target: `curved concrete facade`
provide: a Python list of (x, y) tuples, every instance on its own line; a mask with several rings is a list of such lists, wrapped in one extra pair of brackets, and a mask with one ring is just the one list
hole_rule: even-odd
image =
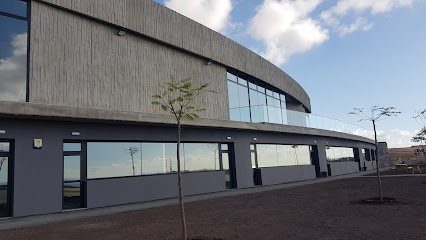
[[(32, 2), (31, 41), (36, 47), (31, 49), (31, 73), (30, 102), (39, 103), (148, 112), (156, 112), (149, 105), (127, 106), (126, 102), (133, 102), (137, 99), (148, 100), (143, 89), (156, 90), (159, 81), (167, 81), (172, 74), (176, 77), (191, 77), (195, 80), (210, 82), (214, 90), (221, 94), (226, 88), (226, 67), (232, 68), (250, 75), (274, 86), (301, 103), (307, 111), (311, 111), (310, 100), (303, 88), (285, 72), (253, 52), (218, 33), (151, 0), (104, 0), (86, 1), (38, 0)], [(219, 94), (213, 103), (221, 110), (218, 116), (202, 116), (208, 118), (229, 119), (227, 113), (227, 97)], [(127, 97), (118, 96), (112, 99), (104, 98), (110, 93), (108, 88), (119, 87)], [(114, 36), (114, 31), (121, 28), (126, 29), (130, 34), (121, 38)], [(212, 59), (216, 64), (204, 66), (207, 59)], [(81, 95), (80, 100), (72, 99), (69, 94)], [(74, 55), (72, 58), (64, 58), (62, 53)], [(81, 76), (83, 71), (85, 79), (76, 79), (75, 75)], [(64, 89), (71, 87), (74, 92), (67, 93)], [(102, 77), (102, 83), (92, 83)], [(107, 105), (108, 102), (117, 102), (114, 106)], [(135, 71), (140, 65), (145, 69)], [(59, 93), (50, 92), (54, 89)], [(137, 96), (132, 99), (127, 96)], [(164, 66), (159, 69), (158, 64)], [(90, 82), (92, 85), (84, 86)], [(138, 93), (133, 91), (142, 90)]]
[[(172, 76), (178, 79), (192, 77), (195, 85), (209, 83), (210, 89), (218, 92), (199, 99), (195, 106), (208, 109), (196, 121), (182, 121), (183, 130), (181, 139), (185, 147), (183, 152), (193, 150), (186, 169), (184, 156), (184, 193), (190, 195), (252, 187), (256, 185), (271, 185), (350, 173), (372, 168), (374, 141), (363, 137), (339, 132), (307, 127), (307, 114), (300, 112), (310, 112), (310, 99), (301, 86), (284, 72), (258, 55), (216, 32), (150, 0), (30, 0), (31, 10), (29, 36), (29, 102), (0, 102), (0, 157), (8, 157), (7, 186), (0, 189), (7, 192), (7, 204), (0, 209), (7, 209), (7, 214), (0, 215), (13, 217), (60, 212), (71, 204), (73, 208), (93, 208), (176, 197), (176, 172), (172, 165), (173, 158), (166, 154), (166, 144), (176, 155), (176, 123), (174, 118), (151, 104), (152, 96), (159, 93), (159, 83), (166, 83)], [(250, 76), (273, 86), (270, 90), (281, 89), (289, 98), (285, 110), (293, 110), (300, 125), (283, 124), (230, 121), (228, 87), (227, 72)], [(125, 174), (90, 176), (88, 174), (110, 167), (126, 169)], [(140, 173), (136, 173), (133, 155), (126, 151), (135, 145), (139, 146)], [(352, 151), (352, 156), (334, 155), (326, 153), (333, 147)], [(267, 162), (272, 159), (273, 164), (259, 164), (259, 155)], [(286, 155), (277, 152), (279, 148), (292, 150)], [(66, 178), (70, 171), (78, 174), (78, 178)], [(127, 33), (123, 37), (116, 34), (121, 28)], [(238, 79), (236, 85), (246, 87), (248, 93), (250, 85), (243, 86)], [(269, 156), (268, 148), (277, 150)], [(75, 165), (65, 163), (74, 159)], [(67, 149), (76, 144), (77, 148)], [(214, 64), (206, 64), (211, 59)]]

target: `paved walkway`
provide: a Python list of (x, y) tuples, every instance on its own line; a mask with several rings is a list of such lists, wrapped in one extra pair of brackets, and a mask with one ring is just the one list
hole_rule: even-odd
[[(172, 198), (174, 199), (169, 199), (130, 204), (109, 207), (90, 209), (83, 209), (43, 215), (0, 219), (0, 231), (4, 230), (22, 228), (70, 220), (80, 219), (90, 217), (109, 215), (119, 213), (128, 212), (165, 206), (178, 204), (178, 198)], [(245, 194), (256, 193), (275, 190), (307, 185), (322, 183), (342, 179), (358, 177), (376, 177), (374, 176), (362, 176), (364, 175), (373, 173), (377, 170), (369, 170), (371, 171), (361, 172), (350, 174), (310, 180), (267, 186), (259, 186), (251, 188), (241, 189), (236, 189), (213, 193), (189, 196), (185, 196), (184, 201), (187, 202), (191, 202), (211, 199), (230, 196), (235, 196)], [(381, 171), (389, 170), (389, 168), (383, 168)]]

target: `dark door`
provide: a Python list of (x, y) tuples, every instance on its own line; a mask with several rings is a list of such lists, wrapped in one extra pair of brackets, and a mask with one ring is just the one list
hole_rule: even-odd
[(311, 159), (312, 163), (315, 167), (316, 177), (319, 178), (321, 177), (320, 164), (319, 164), (318, 147), (316, 145), (312, 145), (314, 146), (311, 146)]
[(220, 144), (221, 146), (220, 155), (221, 153), (221, 160), (222, 168), (225, 172), (225, 178), (226, 188), (228, 189), (232, 189), (237, 187), (236, 178), (235, 163), (233, 145), (231, 144)]
[(11, 142), (9, 141), (0, 140), (0, 217), (7, 217), (11, 216), (11, 202), (12, 193), (11, 195), (12, 177), (12, 165), (13, 163), (12, 158), (13, 148)]
[(360, 156), (358, 148), (353, 148), (353, 151), (355, 162), (357, 162), (359, 167), (359, 171), (362, 171), (361, 161), (360, 160)]
[(83, 144), (79, 142), (72, 142), (68, 143), (64, 143), (63, 170), (63, 210), (82, 208), (85, 207), (85, 190), (86, 186), (85, 155), (83, 150)]

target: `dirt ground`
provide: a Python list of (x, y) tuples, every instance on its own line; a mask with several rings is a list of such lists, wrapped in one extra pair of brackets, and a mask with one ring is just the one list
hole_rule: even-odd
[[(368, 205), (357, 203), (361, 200), (377, 196), (376, 178), (356, 178), (292, 188), (196, 202), (186, 204), (189, 238), (195, 239), (339, 239), (426, 239), (426, 177), (392, 177), (383, 179), (384, 196), (396, 198), (397, 202), (387, 205)], [(63, 222), (16, 230), (12, 230), (0, 232), (0, 239), (56, 239), (91, 239), (113, 240), (142, 239), (178, 239), (180, 232), (179, 210), (177, 206), (164, 207), (133, 212)]]
[[(397, 175), (416, 174), (422, 174), (426, 176), (426, 164), (418, 164), (414, 165), (410, 165), (408, 166), (414, 168), (411, 170), (400, 168), (402, 169), (397, 169), (397, 171), (393, 170), (389, 170), (380, 172), (381, 175)], [(374, 174), (369, 174), (369, 176), (376, 176), (376, 173), (372, 173)]]

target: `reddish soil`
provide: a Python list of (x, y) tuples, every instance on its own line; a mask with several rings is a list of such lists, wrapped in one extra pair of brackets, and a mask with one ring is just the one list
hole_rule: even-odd
[[(328, 239), (426, 239), (426, 177), (397, 177), (382, 179), (384, 196), (395, 198), (397, 202), (384, 205), (359, 204), (359, 201), (377, 196), (376, 178), (355, 178), (305, 186), (196, 202), (186, 204), (189, 238), (194, 239)], [(177, 206), (164, 207), (133, 212), (63, 222), (16, 230), (12, 230), (0, 232), (0, 239), (62, 239), (100, 239), (104, 240), (149, 239), (179, 239), (180, 229), (179, 210)]]

